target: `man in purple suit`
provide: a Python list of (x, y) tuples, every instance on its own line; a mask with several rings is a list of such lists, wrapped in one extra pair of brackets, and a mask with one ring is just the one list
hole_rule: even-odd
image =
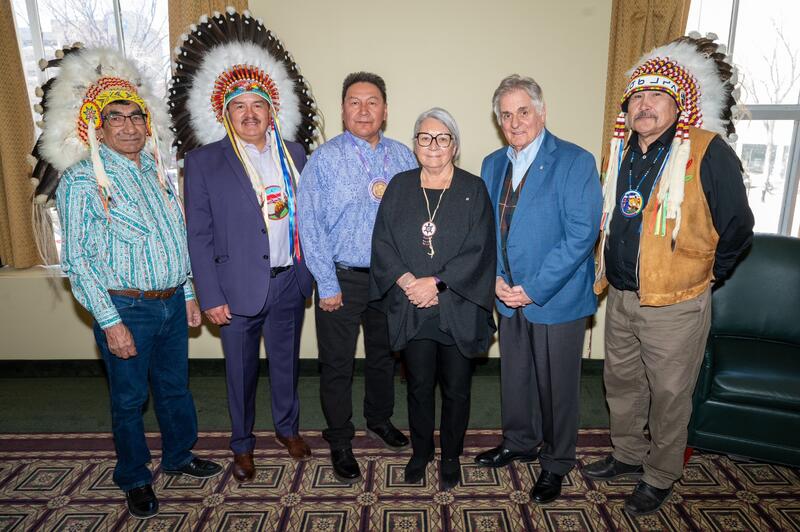
[(305, 301), (312, 291), (312, 278), (302, 259), (297, 230), (295, 196), (297, 177), (306, 160), (302, 145), (282, 140), (279, 127), (277, 95), (267, 73), (255, 67), (243, 67), (252, 69), (244, 80), (220, 73), (211, 99), (217, 119), (225, 125), (226, 137), (189, 152), (185, 160), (185, 199), (189, 249), (198, 298), (205, 316), (220, 328), (226, 364), (228, 400), (232, 426), (231, 447), (234, 454), (233, 476), (241, 482), (252, 480), (255, 474), (253, 455), (256, 386), (259, 362), (259, 341), (263, 335), (269, 363), (273, 417), (277, 439), (296, 460), (310, 458), (311, 450), (299, 435), (298, 356)]

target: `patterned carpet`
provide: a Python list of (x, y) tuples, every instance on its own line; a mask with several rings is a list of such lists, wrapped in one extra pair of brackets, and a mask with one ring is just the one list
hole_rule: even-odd
[[(538, 473), (537, 464), (517, 464), (497, 471), (472, 466), (470, 457), (498, 442), (498, 431), (469, 431), (462, 467), (463, 483), (451, 492), (440, 492), (437, 468), (432, 463), (423, 482), (410, 486), (402, 483), (402, 472), (410, 452), (397, 454), (381, 449), (360, 432), (354, 443), (365, 480), (351, 487), (339, 485), (332, 477), (326, 449), (318, 431), (303, 433), (316, 452), (313, 460), (299, 465), (290, 459), (267, 432), (258, 434), (257, 477), (253, 483), (238, 485), (227, 467), (223, 475), (206, 481), (161, 475), (157, 450), (154, 454), (155, 488), (161, 502), (161, 514), (145, 522), (128, 517), (123, 497), (110, 480), (115, 456), (109, 434), (0, 435), (0, 531), (56, 530), (75, 531), (105, 530), (346, 531), (472, 531), (477, 532), (547, 530), (706, 530), (733, 531), (800, 530), (800, 470), (757, 463), (738, 463), (713, 454), (694, 455), (669, 503), (656, 515), (635, 519), (622, 512), (623, 497), (631, 491), (634, 482), (597, 483), (583, 476), (578, 468), (569, 475), (562, 498), (545, 507), (530, 504), (528, 493)], [(582, 465), (606, 454), (610, 448), (606, 430), (583, 430), (579, 438), (579, 459)], [(196, 448), (199, 455), (229, 464), (226, 433), (203, 433)], [(151, 435), (151, 450), (160, 448), (157, 435)]]

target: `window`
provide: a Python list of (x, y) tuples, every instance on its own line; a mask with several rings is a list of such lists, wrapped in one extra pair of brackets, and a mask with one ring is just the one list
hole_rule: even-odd
[[(39, 59), (53, 59), (57, 50), (79, 41), (86, 46), (99, 46), (117, 48), (127, 57), (135, 61), (145, 77), (151, 84), (157, 98), (165, 98), (170, 78), (170, 51), (167, 0), (11, 0), (31, 107), (40, 100), (35, 94), (36, 87), (41, 86), (53, 73), (51, 68), (44, 72), (38, 66)], [(51, 209), (50, 215), (53, 225), (57, 248), (60, 252), (60, 229), (55, 211)], [(173, 157), (169, 172), (174, 181), (178, 178)], [(40, 120), (40, 116), (34, 112), (34, 121)], [(37, 126), (36, 137), (41, 132)]]
[(740, 157), (744, 167), (747, 169), (748, 173), (763, 173), (764, 161), (766, 154), (766, 150), (767, 146), (764, 144), (742, 144)]
[(51, 59), (61, 47), (80, 42), (87, 46), (101, 46), (119, 49), (126, 57), (133, 58), (147, 79), (152, 83), (158, 96), (165, 96), (170, 77), (170, 52), (168, 28), (167, 0), (42, 0), (12, 0), (20, 49), (32, 104), (37, 102), (35, 87), (45, 82), (48, 74), (38, 68), (38, 59)]
[(736, 124), (738, 139), (734, 147), (743, 162), (749, 201), (756, 220), (755, 231), (800, 236), (800, 197), (797, 190), (800, 177), (800, 34), (796, 30), (795, 21), (800, 20), (800, 3), (795, 0), (772, 0), (766, 3), (755, 0), (692, 0), (687, 30), (716, 33), (722, 42), (727, 44), (733, 63), (738, 67), (741, 86), (740, 104), (746, 108), (746, 118)]

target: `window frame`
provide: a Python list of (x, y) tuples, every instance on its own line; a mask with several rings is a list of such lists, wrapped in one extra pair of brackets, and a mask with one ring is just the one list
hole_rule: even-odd
[[(800, 182), (800, 99), (797, 104), (748, 104), (744, 102), (738, 103), (747, 110), (748, 120), (768, 120), (793, 121), (791, 140), (789, 146), (790, 150), (785, 171), (783, 198), (779, 220), (777, 234), (788, 236), (800, 236), (791, 234), (794, 218), (800, 216), (800, 212), (795, 212), (795, 206), (798, 202), (798, 189)], [(727, 51), (735, 66), (736, 62), (735, 48), (740, 0), (732, 0)]]
[[(28, 19), (31, 36), (31, 41), (34, 51), (36, 57), (47, 59), (44, 49), (43, 33), (40, 20), (39, 7), (39, 0), (25, 0), (25, 4), (28, 15)], [(120, 0), (111, 0), (113, 11), (115, 29), (117, 40), (117, 48), (124, 57), (128, 57), (125, 43), (124, 30), (122, 22), (122, 14)], [(39, 80), (39, 86), (43, 85), (48, 79), (47, 73), (39, 68), (38, 74)]]

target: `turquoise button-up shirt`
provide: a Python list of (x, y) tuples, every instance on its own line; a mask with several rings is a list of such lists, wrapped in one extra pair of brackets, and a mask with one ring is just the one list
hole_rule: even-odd
[(141, 166), (101, 144), (100, 156), (111, 185), (108, 213), (103, 206), (91, 161), (82, 160), (63, 172), (56, 194), (57, 205), (62, 233), (61, 266), (69, 278), (74, 296), (94, 317), (103, 329), (122, 322), (108, 292), (109, 289), (163, 290), (183, 284), (186, 300), (195, 299), (191, 284), (187, 280), (190, 270), (185, 224), (178, 199), (172, 191), (164, 191), (158, 180), (155, 162), (151, 155), (141, 152)]

